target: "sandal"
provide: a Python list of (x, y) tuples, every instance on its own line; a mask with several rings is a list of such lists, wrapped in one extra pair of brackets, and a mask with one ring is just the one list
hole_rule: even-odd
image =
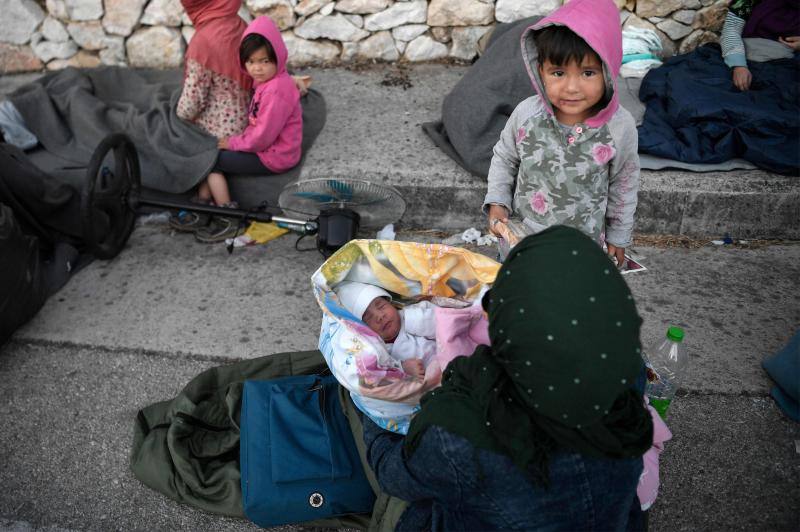
[(212, 243), (221, 242), (229, 238), (233, 238), (238, 234), (239, 230), (238, 221), (227, 217), (213, 217), (210, 224), (195, 231), (195, 237), (199, 242), (208, 243)]
[(188, 232), (193, 233), (207, 225), (210, 220), (210, 216), (206, 214), (201, 214), (191, 211), (182, 210), (177, 213), (169, 217), (169, 224), (172, 229), (181, 232)]

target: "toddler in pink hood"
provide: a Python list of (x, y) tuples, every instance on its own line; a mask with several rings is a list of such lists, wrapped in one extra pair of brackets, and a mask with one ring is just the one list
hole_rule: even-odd
[(518, 104), (509, 118), (493, 151), (483, 209), (488, 216), (490, 232), (503, 236), (503, 226), (511, 221), (524, 234), (537, 233), (556, 224), (576, 227), (607, 248), (620, 267), (625, 263), (625, 249), (631, 245), (638, 196), (640, 167), (636, 123), (630, 113), (618, 104), (617, 81), (622, 59), (622, 39), (618, 8), (612, 0), (571, 0), (560, 8), (525, 30), (521, 39), (522, 55), (535, 93)]
[(302, 111), (298, 88), (286, 69), (288, 52), (279, 30), (272, 20), (264, 15), (255, 19), (244, 32), (239, 49), (240, 65), (253, 80), (254, 93), (248, 111), (248, 125), (241, 134), (219, 139), (220, 152), (214, 169), (200, 188), (201, 200), (204, 192), (210, 195), (217, 205), (233, 206), (224, 174), (275, 174), (284, 172), (297, 164), (301, 156), (302, 130)]

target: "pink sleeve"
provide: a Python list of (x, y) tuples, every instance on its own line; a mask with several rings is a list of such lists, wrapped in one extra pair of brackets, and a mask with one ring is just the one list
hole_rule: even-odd
[(478, 345), (489, 345), (488, 328), (488, 322), (480, 306), (472, 306), (463, 309), (436, 307), (434, 311), (435, 315), (437, 350), (436, 356), (441, 367), (445, 368), (450, 361), (458, 356), (470, 356)]
[(260, 107), (256, 119), (256, 123), (250, 125), (239, 135), (229, 137), (228, 144), (230, 150), (256, 153), (264, 151), (273, 144), (283, 129), (292, 111), (292, 107), (281, 98), (274, 94), (265, 93), (259, 100)]

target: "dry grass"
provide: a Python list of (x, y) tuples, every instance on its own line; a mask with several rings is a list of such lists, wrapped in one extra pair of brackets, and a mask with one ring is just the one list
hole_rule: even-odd
[(460, 232), (454, 231), (451, 232), (433, 229), (417, 229), (413, 230), (403, 231), (408, 233), (427, 237), (432, 238), (439, 238), (444, 239)]
[(661, 248), (674, 248), (697, 249), (710, 243), (712, 239), (699, 239), (682, 235), (663, 235), (641, 234), (634, 234), (634, 246), (641, 246)]
[[(668, 235), (634, 234), (634, 247), (638, 246), (662, 248), (673, 248), (696, 249), (712, 244), (712, 240), (722, 240), (722, 238), (709, 238), (691, 237), (683, 235)], [(800, 244), (800, 242), (792, 240), (772, 239), (733, 239), (732, 244), (726, 244), (724, 247), (746, 249), (758, 249), (776, 245), (793, 245)]]
[(400, 87), (404, 90), (414, 87), (410, 79), (408, 67), (401, 65), (395, 65), (391, 71), (385, 73), (384, 78), (380, 83), (382, 86)]

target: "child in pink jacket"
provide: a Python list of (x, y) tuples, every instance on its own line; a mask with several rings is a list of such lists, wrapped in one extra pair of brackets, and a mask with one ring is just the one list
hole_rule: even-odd
[[(299, 162), (301, 155), (302, 131), (302, 111), (298, 88), (286, 69), (288, 52), (279, 30), (272, 20), (264, 15), (255, 19), (247, 28), (242, 38), (239, 50), (239, 58), (241, 66), (253, 80), (254, 93), (248, 112), (248, 125), (241, 134), (219, 139), (218, 145), (220, 150), (217, 162), (213, 170), (199, 188), (198, 195), (201, 200), (213, 199), (214, 203), (221, 206), (235, 206), (231, 199), (225, 174), (278, 174), (290, 169)], [(226, 227), (220, 227), (218, 232), (225, 232)]]

